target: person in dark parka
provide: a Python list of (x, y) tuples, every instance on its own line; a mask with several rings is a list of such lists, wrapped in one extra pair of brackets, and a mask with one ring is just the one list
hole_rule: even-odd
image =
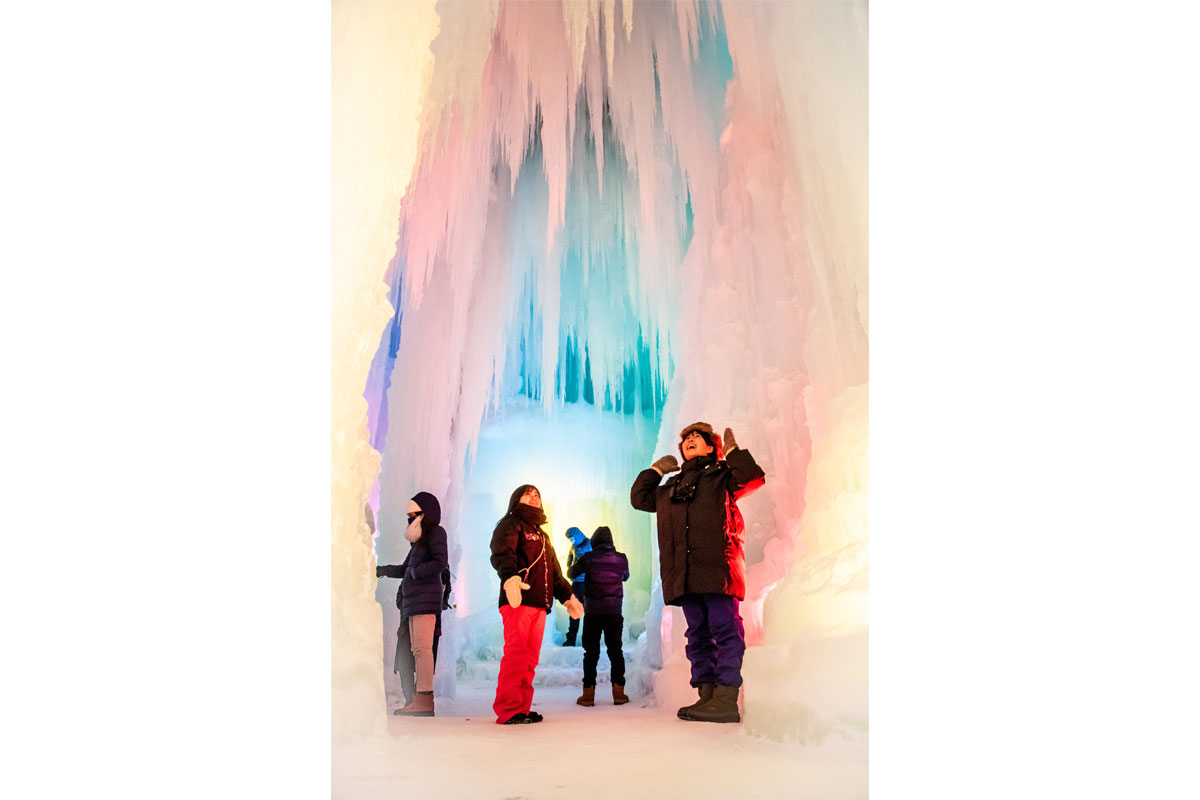
[[(682, 469), (673, 455), (664, 456), (637, 476), (630, 491), (633, 508), (656, 513), (663, 603), (682, 607), (687, 623), (686, 653), (691, 665), (691, 685), (698, 689), (700, 701), (677, 711), (680, 718), (694, 721), (740, 722), (737, 703), (746, 638), (738, 606), (745, 596), (745, 562), (743, 548), (743, 520), (736, 501), (763, 485), (766, 476), (748, 451), (738, 448), (731, 428), (725, 429), (723, 442), (716, 437), (710, 424), (697, 422), (682, 429), (679, 450), (684, 459)], [(680, 472), (659, 485), (662, 477), (676, 471)]]
[(495, 527), (491, 542), (491, 563), (500, 578), (499, 606), (504, 628), (504, 646), (493, 707), (499, 724), (518, 724), (540, 722), (542, 715), (531, 711), (533, 692), (532, 683), (539, 658), (546, 618), (556, 598), (565, 605), (571, 617), (576, 619), (584, 614), (582, 604), (572, 595), (570, 584), (563, 576), (549, 537), (542, 528), (547, 519), (542, 509), (540, 492), (534, 485), (526, 484), (516, 488), (510, 498), (508, 510)]
[[(571, 548), (568, 554), (566, 567), (571, 577), (572, 587), (572, 593), (583, 602), (586, 610), (585, 590), (585, 574), (571, 572), (573, 566), (583, 554), (590, 552), (592, 548), (591, 542), (578, 527), (569, 527), (565, 535), (571, 542)], [(566, 637), (562, 646), (575, 646), (579, 627), (579, 619), (570, 618)]]
[(592, 549), (575, 561), (568, 571), (568, 576), (586, 575), (583, 627), (583, 692), (576, 702), (584, 706), (593, 706), (601, 635), (603, 636), (611, 667), (610, 675), (614, 704), (620, 705), (630, 701), (625, 694), (624, 659), (621, 644), (623, 628), (622, 604), (623, 600), (623, 584), (630, 576), (626, 554), (616, 551), (610, 529), (604, 525), (596, 529), (591, 539)]
[(433, 679), (435, 665), (434, 645), (444, 600), (443, 573), (448, 571), (447, 534), (440, 525), (441, 513), (439, 501), (429, 492), (418, 492), (409, 503), (405, 536), (413, 545), (401, 565), (377, 565), (377, 577), (397, 577), (402, 579), (399, 595), (401, 615), (395, 670), (400, 673), (403, 685), (408, 671), (408, 654), (402, 651), (407, 645), (415, 666), (415, 691), (406, 706), (394, 713), (409, 716), (434, 716)]
[[(396, 578), (402, 580), (397, 589), (395, 600), (396, 607), (401, 613), (401, 622), (397, 629), (397, 640), (392, 671), (400, 677), (403, 705), (405, 708), (415, 697), (415, 674), (416, 664), (411, 650), (412, 645), (408, 622), (404, 616), (403, 591), (403, 579), (408, 561), (397, 565), (376, 565), (376, 578)], [(435, 628), (432, 649), (435, 667), (435, 672), (441, 629), (440, 613)], [(373, 511), (369, 505), (365, 509), (369, 527), (373, 537), (376, 530)], [(397, 708), (392, 714), (399, 715), (402, 709)]]

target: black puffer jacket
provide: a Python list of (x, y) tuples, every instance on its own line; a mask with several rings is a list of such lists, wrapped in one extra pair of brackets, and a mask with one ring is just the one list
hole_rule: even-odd
[(522, 590), (522, 605), (543, 609), (549, 614), (555, 598), (564, 603), (571, 598), (571, 584), (563, 577), (557, 557), (547, 535), (540, 527), (546, 520), (541, 509), (519, 503), (520, 498), (531, 485), (522, 485), (515, 490), (510, 500), (508, 512), (496, 525), (491, 542), (491, 563), (500, 578), (499, 607), (504, 607), (508, 602), (502, 585), (510, 577), (518, 574), (531, 589)]
[[(631, 503), (635, 509), (656, 513), (663, 598), (667, 605), (679, 605), (682, 594), (713, 593), (730, 595), (745, 600), (745, 560), (743, 548), (743, 521), (735, 500), (760, 487), (765, 480), (764, 473), (747, 450), (736, 448), (721, 462), (714, 454), (694, 457), (684, 462), (680, 472), (671, 476), (660, 486), (661, 475), (653, 469), (646, 469), (637, 476), (631, 489)], [(672, 496), (674, 487), (682, 481), (685, 485), (695, 482), (690, 499)]]
[(585, 574), (585, 586), (584, 605), (586, 613), (622, 614), (623, 582), (628, 579), (630, 574), (626, 555), (615, 550), (610, 529), (601, 525), (591, 537), (592, 550), (579, 557), (568, 570), (569, 577), (574, 578), (580, 574)]
[(422, 535), (413, 543), (405, 560), (398, 566), (381, 566), (376, 570), (380, 576), (402, 578), (398, 600), (402, 619), (421, 614), (440, 614), (443, 607), (443, 572), (448, 570), (447, 534), (440, 524), (440, 504), (432, 494), (421, 492), (412, 498), (424, 512), (421, 521)]

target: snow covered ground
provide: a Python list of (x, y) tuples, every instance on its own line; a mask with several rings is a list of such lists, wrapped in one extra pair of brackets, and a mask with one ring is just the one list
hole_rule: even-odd
[(632, 695), (629, 705), (613, 706), (607, 679), (607, 660), (602, 657), (596, 706), (587, 709), (574, 703), (580, 692), (581, 671), (576, 669), (574, 685), (562, 685), (564, 662), (582, 656), (581, 648), (544, 649), (532, 708), (546, 717), (541, 724), (498, 726), (491, 708), (496, 683), (483, 678), (459, 679), (455, 699), (438, 698), (436, 718), (388, 717), (386, 731), (351, 744), (333, 745), (333, 798), (401, 798), (412, 792), (446, 798), (640, 798), (862, 798), (868, 796), (868, 743), (866, 735), (830, 739), (818, 746), (771, 742), (747, 735), (741, 726), (678, 721), (674, 708), (654, 707), (648, 697)]

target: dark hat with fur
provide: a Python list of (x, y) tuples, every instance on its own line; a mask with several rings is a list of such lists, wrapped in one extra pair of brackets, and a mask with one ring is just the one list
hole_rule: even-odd
[(682, 430), (680, 434), (680, 441), (678, 447), (681, 457), (683, 457), (683, 442), (689, 434), (695, 432), (699, 433), (706, 443), (714, 449), (714, 454), (719, 458), (722, 456), (720, 439), (715, 434), (711, 425), (705, 422), (696, 422), (689, 425)]

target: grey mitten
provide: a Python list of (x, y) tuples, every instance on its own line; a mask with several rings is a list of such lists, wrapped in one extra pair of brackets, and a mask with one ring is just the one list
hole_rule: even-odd
[(724, 432), (723, 437), (723, 452), (727, 454), (738, 447), (731, 428), (727, 427)]
[(680, 469), (679, 463), (674, 455), (666, 455), (654, 462), (651, 467), (662, 475), (665, 475)]

